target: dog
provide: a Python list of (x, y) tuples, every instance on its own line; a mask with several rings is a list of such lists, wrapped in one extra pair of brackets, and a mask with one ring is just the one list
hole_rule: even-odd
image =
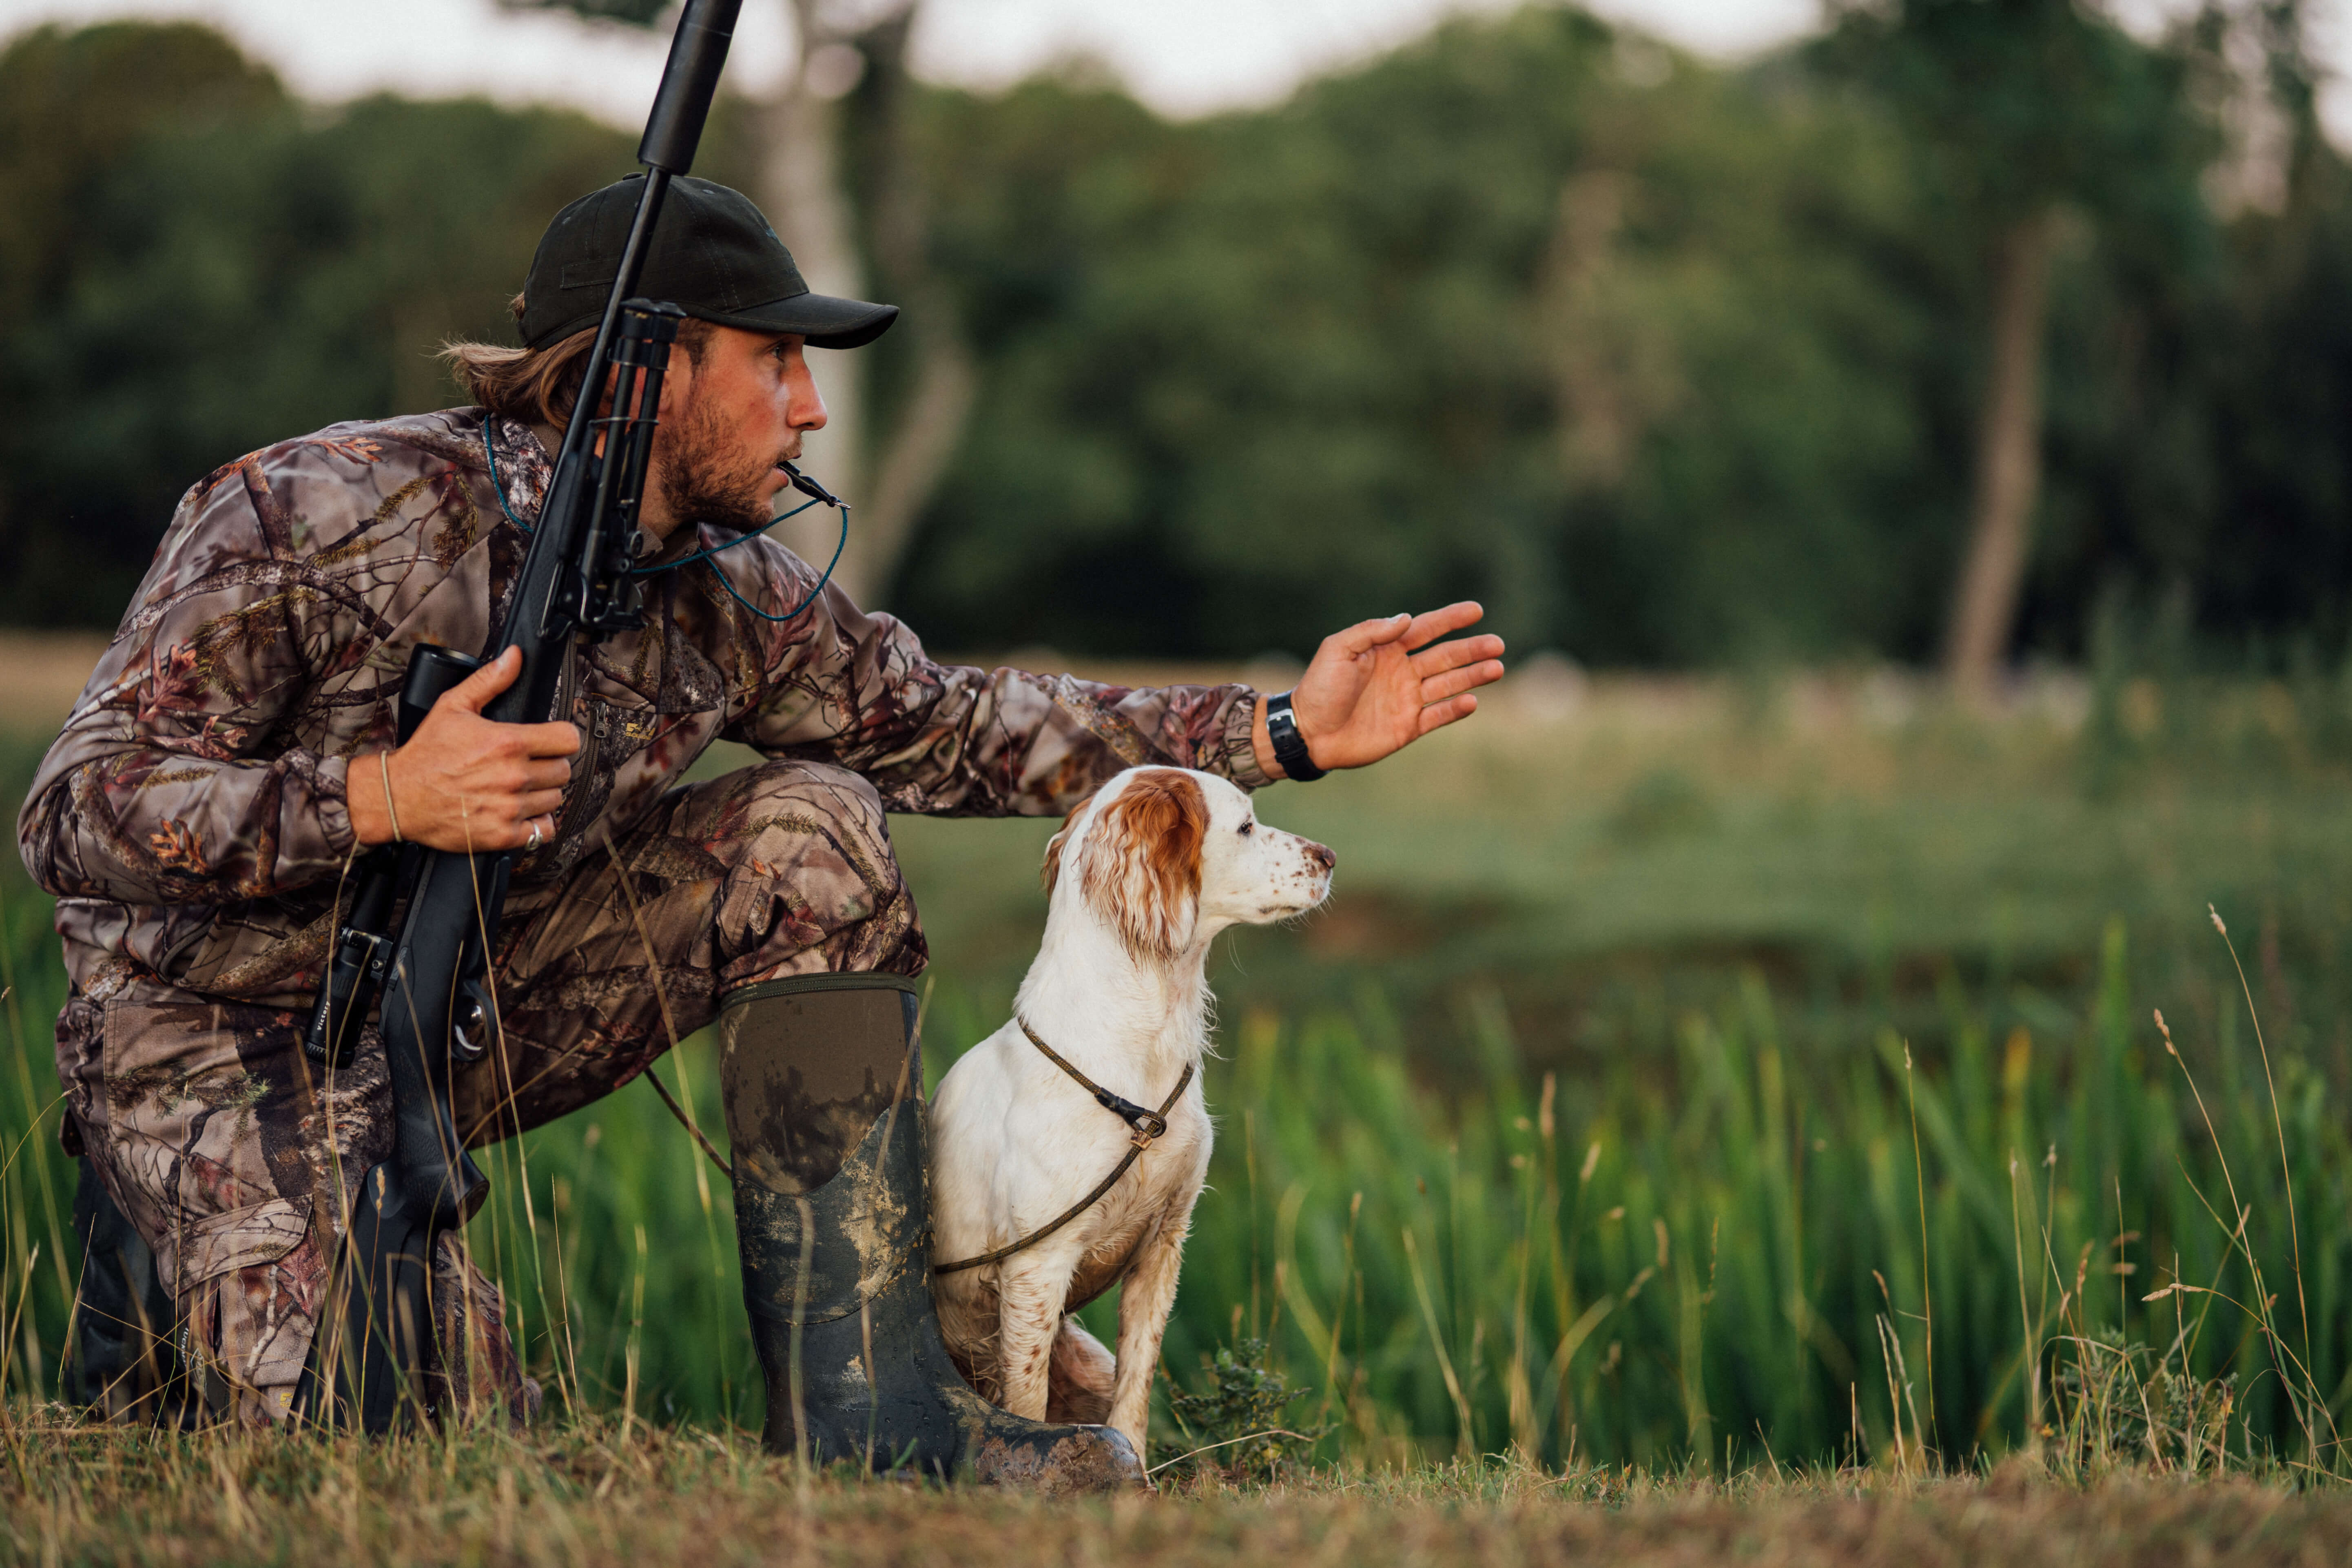
[[(942, 1079), (930, 1111), (934, 1293), (949, 1352), (977, 1392), (1028, 1419), (1108, 1424), (1144, 1455), (1150, 1386), (1194, 1204), (1202, 1188), (1213, 1139), (1198, 1072), (1208, 1048), (1211, 999), (1204, 966), (1212, 939), (1230, 925), (1274, 922), (1311, 910), (1327, 897), (1336, 858), (1325, 846), (1257, 824), (1247, 795), (1208, 773), (1155, 765), (1122, 772), (1071, 813), (1044, 858), (1049, 911), (1040, 952), (1018, 991), (1013, 1019), (963, 1056)], [(1121, 1289), (1116, 1355), (1068, 1315), (1116, 1284)], [(1090, 1084), (1128, 1103), (1123, 1112), (1098, 1100)], [(1091, 1202), (1084, 1201), (1114, 1171), (1118, 1178)]]

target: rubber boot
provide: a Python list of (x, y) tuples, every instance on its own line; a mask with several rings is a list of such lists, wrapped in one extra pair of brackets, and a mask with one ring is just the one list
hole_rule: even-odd
[(175, 1316), (170, 1297), (160, 1282), (152, 1251), (101, 1184), (90, 1158), (83, 1156), (71, 1218), (85, 1253), (61, 1390), (67, 1401), (110, 1422), (185, 1427), (197, 1425), (204, 1414), (173, 1343)]
[(912, 982), (891, 974), (822, 974), (761, 983), (733, 990), (720, 1003), (721, 1064), (747, 1306), (769, 1395), (763, 1439), (770, 1451), (933, 1478), (1024, 1486), (1052, 1495), (1139, 1485), (1142, 1467), (1126, 1437), (1107, 1426), (1045, 1425), (1015, 1417), (985, 1402), (964, 1383), (945, 1349), (931, 1298), (926, 1125)]

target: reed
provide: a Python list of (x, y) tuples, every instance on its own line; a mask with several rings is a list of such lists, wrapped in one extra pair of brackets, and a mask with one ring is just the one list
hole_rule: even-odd
[[(1579, 1456), (1647, 1467), (1863, 1459), (1953, 1466), (2050, 1443), (2071, 1462), (2210, 1463), (2227, 1449), (2336, 1469), (2335, 1416), (2348, 1389), (2344, 1281), (2352, 1239), (2312, 1219), (2338, 1212), (2351, 1164), (2316, 1077), (2296, 1067), (2283, 1075), (2275, 1115), (2265, 1079), (2241, 1071), (2234, 1025), (2174, 1058), (2126, 991), (2125, 942), (2116, 931), (2093, 1004), (2070, 1034), (2048, 1040), (2017, 1029), (1998, 1048), (1957, 994), (1949, 1061), (1914, 1068), (1895, 1038), (1843, 1057), (1814, 1041), (1792, 1052), (1761, 986), (1675, 1025), (1672, 1090), (1618, 1069), (1541, 1112), (1496, 1041), (1483, 1086), (1447, 1108), (1419, 1093), (1375, 998), (1350, 1017), (1245, 1017), (1211, 1095), (1248, 1106), (1259, 1196), (1233, 1180), (1241, 1152), (1220, 1150), (1223, 1181), (1203, 1205), (1169, 1353), (1179, 1365), (1214, 1342), (1253, 1264), (1235, 1208), (1280, 1193), (1294, 1217), (1273, 1227), (1289, 1311), (1272, 1337), (1295, 1367), (1328, 1369), (1379, 1425), (1356, 1425), (1360, 1446), (1521, 1452), (1555, 1467)], [(2176, 1090), (2202, 1078), (2207, 1116)]]
[[(1346, 1010), (1244, 1014), (1209, 1069), (1209, 1097), (1226, 1121), (1165, 1352), (1171, 1375), (1190, 1384), (1214, 1351), (1249, 1338), (1332, 1419), (1323, 1456), (1395, 1463), (1508, 1452), (1553, 1469), (1581, 1462), (1716, 1472), (1857, 1461), (1922, 1471), (2032, 1449), (2070, 1468), (2126, 1463), (2200, 1471), (2265, 1456), (2323, 1472), (2338, 1468), (2335, 1419), (2352, 1384), (2351, 1238), (2315, 1221), (2343, 1211), (2352, 1159), (2318, 1079), (2289, 1058), (2252, 1070), (2234, 1020), (2171, 1051), (2158, 1019), (2127, 993), (2125, 939), (2113, 931), (2090, 1003), (2068, 1030), (2014, 1030), (1996, 1047), (1965, 995), (1949, 992), (1950, 1058), (1912, 1063), (1891, 1036), (1859, 1052), (1790, 1033), (1759, 979), (1671, 1024), (1666, 1071), (1641, 1052), (1590, 1081), (1528, 1083), (1499, 1009), (1472, 1003), (1449, 1049), (1477, 1066), (1471, 1090), (1443, 1100), (1417, 1082), (1413, 1052), (1376, 991)], [(696, 1148), (647, 1089), (637, 1088), (490, 1153), (495, 1195), (470, 1240), (505, 1285), (516, 1330), (559, 1408), (617, 1411), (624, 1423), (751, 1425), (761, 1396), (740, 1310), (729, 1205)], [(65, 1176), (35, 1042), (19, 1037), (8, 1075), (4, 1375), (18, 1408), (53, 1391), (71, 1282)], [(993, 1025), (977, 999), (942, 984), (929, 1019), (932, 1071)], [(704, 1041), (674, 1061), (675, 1083), (707, 1126), (721, 1121)]]
[[(2281, 707), (2218, 692), (2174, 773), (2158, 772), (2174, 729), (2134, 730), (2138, 707), (2103, 689), (2079, 737), (2029, 721), (1982, 732), (1926, 710), (1916, 721), (1706, 719), (1644, 730), (1654, 707), (1496, 731), (1477, 770), (1418, 749), (1380, 773), (1268, 805), (1269, 817), (1341, 845), (1352, 879), (1328, 931), (1246, 946), (1206, 1087), (1223, 1128), (1166, 1347), (1167, 1377), (1199, 1394), (1216, 1352), (1262, 1340), (1322, 1458), (1374, 1466), (1492, 1457), (1559, 1473), (1716, 1474), (1860, 1465), (1910, 1477), (2022, 1455), (2074, 1477), (2125, 1465), (2202, 1472), (2254, 1463), (2332, 1475), (2352, 1375), (2352, 1237), (2342, 1230), (2352, 1157), (2338, 1111), (2352, 1028), (2340, 777), (2352, 731), (2335, 686)], [(761, 1417), (726, 1188), (648, 1087), (637, 1086), (487, 1155), (494, 1200), (468, 1230), (558, 1414), (622, 1426), (741, 1430)], [(46, 1024), (63, 997), (46, 900), (0, 866), (0, 1389), (13, 1456), (34, 1403), (55, 1393), (76, 1264)], [(996, 889), (1030, 888), (1040, 825), (955, 824), (901, 835), (944, 954), (925, 1030), (930, 1074), (999, 1025), (1033, 939)], [(1465, 919), (1391, 963), (1351, 909), (1378, 910), (1408, 872), (1505, 888), (1509, 919)], [(1708, 816), (1627, 838), (1618, 819), (1663, 766), (1707, 781)], [(1803, 867), (1807, 904), (1771, 915), (1832, 958), (1784, 964), (1769, 944), (1675, 948), (1673, 933), (1758, 928)], [(2242, 976), (2221, 934), (2179, 918), (2186, 885), (2263, 911)], [(723, 1125), (708, 1041), (689, 1041), (661, 1070), (704, 1128)], [(1545, 1016), (1546, 975), (1605, 961), (1612, 974), (1575, 991), (1572, 1020)], [(1918, 895), (1895, 909), (1852, 893), (1880, 858)], [(1447, 822), (1421, 809), (1452, 778)]]

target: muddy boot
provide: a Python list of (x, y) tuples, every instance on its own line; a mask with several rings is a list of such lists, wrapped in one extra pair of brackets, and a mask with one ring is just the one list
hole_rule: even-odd
[(68, 1402), (108, 1421), (183, 1427), (195, 1426), (203, 1415), (173, 1343), (173, 1307), (158, 1277), (152, 1252), (104, 1189), (89, 1157), (83, 1156), (72, 1217), (85, 1254), (60, 1390)]
[(820, 974), (755, 984), (730, 992), (720, 1003), (721, 1062), (746, 1299), (769, 1396), (764, 1438), (770, 1451), (934, 1477), (1023, 1485), (1050, 1494), (1101, 1490), (1140, 1482), (1140, 1463), (1124, 1436), (1106, 1426), (1043, 1425), (1007, 1415), (971, 1392), (946, 1352), (931, 1298), (925, 1120), (912, 982), (888, 974)]

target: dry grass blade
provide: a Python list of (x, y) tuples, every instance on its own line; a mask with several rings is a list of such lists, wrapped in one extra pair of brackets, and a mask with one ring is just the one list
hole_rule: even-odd
[[(2298, 1211), (2294, 1200), (2291, 1157), (2285, 1138), (2273, 1071), (2259, 1015), (2243, 966), (2226, 925), (2213, 905), (2208, 903), (2209, 915), (2231, 958), (2240, 983), (2263, 1065), (2280, 1160), (2293, 1254), (2294, 1277), (2303, 1341), (2303, 1362), (2306, 1369), (2311, 1360), (2311, 1324), (2305, 1292)], [(2317, 1458), (2320, 1445), (2307, 1409), (2304, 1421), (2314, 1458)], [(2333, 1422), (2326, 1402), (2322, 1400), (2315, 1405), (2320, 1420)]]

